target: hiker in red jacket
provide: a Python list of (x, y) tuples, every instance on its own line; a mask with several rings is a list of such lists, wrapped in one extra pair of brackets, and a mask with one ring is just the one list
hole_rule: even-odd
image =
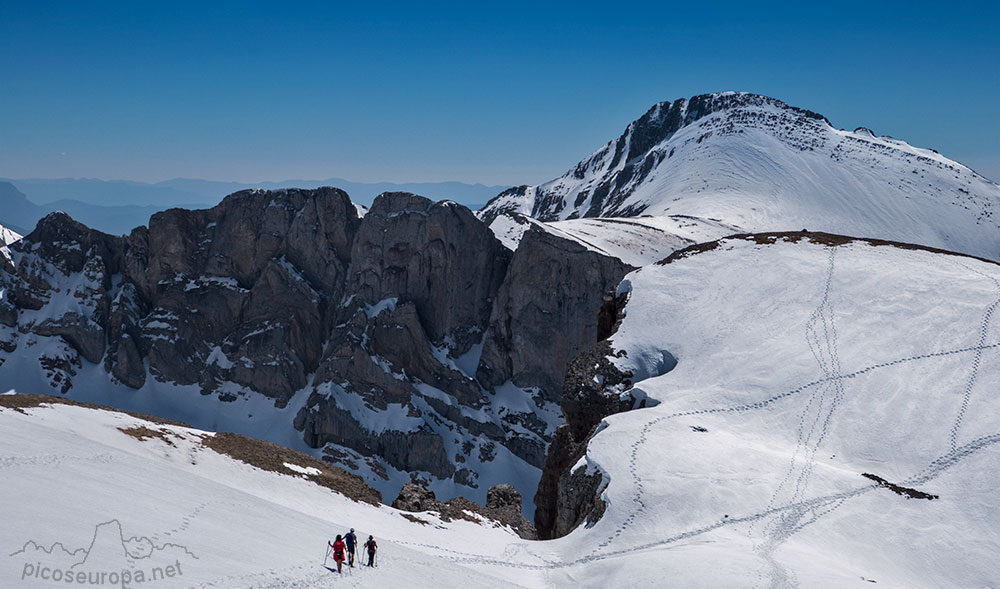
[(337, 565), (337, 569), (338, 573), (342, 574), (342, 564), (345, 559), (345, 553), (346, 547), (341, 535), (337, 534), (335, 542), (329, 545), (333, 550), (334, 559)]

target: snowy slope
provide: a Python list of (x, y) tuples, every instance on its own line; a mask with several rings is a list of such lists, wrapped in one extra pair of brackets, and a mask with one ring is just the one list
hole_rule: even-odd
[[(805, 241), (764, 245), (737, 238), (723, 241), (719, 247), (631, 273), (621, 288), (631, 293), (623, 322), (611, 345), (628, 356), (613, 360), (636, 374), (634, 394), (654, 407), (612, 416), (592, 441), (586, 461), (611, 479), (604, 495), (609, 511), (591, 531), (571, 534), (594, 537), (595, 554), (627, 554), (638, 549), (679, 586), (843, 587), (869, 579), (890, 587), (993, 587), (1000, 583), (1000, 518), (993, 506), (1000, 478), (1000, 399), (993, 393), (1000, 384), (1000, 331), (993, 313), (1000, 304), (1000, 266), (968, 258), (856, 242), (836, 247)], [(861, 476), (866, 472), (898, 485), (938, 496), (934, 499), (908, 499)], [(607, 560), (590, 573), (597, 578), (625, 574)], [(677, 358), (676, 369), (658, 376), (664, 351)]]
[(675, 251), (696, 243), (704, 242), (741, 232), (742, 228), (726, 224), (713, 219), (675, 215), (671, 216), (623, 218), (586, 218), (548, 223), (551, 227), (582, 243), (591, 244), (603, 252), (634, 266), (639, 267), (662, 259)]
[(5, 246), (10, 244), (22, 238), (22, 236), (16, 232), (4, 226), (0, 225), (0, 246)]
[(697, 243), (709, 241), (742, 232), (742, 228), (725, 224), (713, 219), (705, 219), (680, 215), (653, 217), (599, 218), (585, 218), (554, 222), (543, 222), (518, 213), (498, 215), (490, 225), (491, 230), (508, 249), (516, 250), (525, 231), (533, 226), (563, 238), (575, 241), (596, 252), (617, 258), (634, 267), (639, 267), (662, 259), (675, 251)]
[[(632, 272), (621, 290), (630, 292), (625, 318), (612, 343), (628, 355), (615, 361), (636, 373), (633, 395), (647, 398), (647, 408), (608, 417), (581, 464), (605, 476), (607, 511), (600, 521), (553, 542), (527, 542), (502, 529), (462, 521), (443, 523), (428, 514), (416, 514), (431, 525), (414, 524), (389, 507), (356, 503), (301, 479), (255, 469), (197, 447), (203, 433), (164, 425), (174, 446), (153, 438), (140, 442), (116, 429), (144, 424), (121, 414), (64, 406), (0, 412), (1, 501), (9, 506), (0, 539), (6, 554), (16, 553), (30, 540), (47, 548), (57, 541), (69, 550), (89, 546), (98, 528), (105, 546), (109, 529), (100, 523), (117, 520), (124, 536), (148, 537), (159, 548), (154, 557), (180, 561), (184, 580), (159, 586), (322, 587), (336, 584), (392, 586), (561, 586), (842, 587), (874, 581), (881, 587), (968, 587), (1000, 584), (1000, 521), (994, 507), (1000, 469), (998, 404), (1000, 332), (992, 316), (1000, 303), (1000, 267), (964, 257), (855, 242), (835, 247), (806, 241), (765, 244), (733, 238), (712, 249)], [(318, 565), (323, 538), (351, 526), (376, 535), (383, 549), (380, 569), (335, 579)], [(29, 563), (51, 560), (30, 546), (31, 556), (0, 557), (0, 582), (12, 587)], [(862, 476), (864, 472), (936, 499), (907, 498)], [(676, 369), (657, 375), (665, 351), (677, 357)], [(122, 557), (104, 549), (101, 558)]]
[[(461, 547), (471, 539), (479, 547), (499, 555), (516, 536), (503, 528), (459, 520), (444, 523), (431, 514), (407, 514), (423, 520), (424, 524), (411, 521), (392, 508), (356, 502), (296, 476), (294, 463), (285, 474), (258, 469), (203, 447), (200, 440), (212, 433), (144, 421), (121, 413), (62, 405), (25, 409), (23, 413), (0, 408), (0, 470), (4, 474), (0, 494), (4, 509), (4, 525), (0, 527), (0, 587), (78, 586), (75, 582), (42, 580), (40, 569), (93, 573), (131, 571), (134, 587), (255, 587), (414, 586), (514, 587), (512, 580), (457, 565), (442, 565), (437, 555), (439, 550)], [(373, 533), (380, 547), (379, 568), (355, 570), (341, 578), (322, 567), (326, 540), (354, 526), (364, 538)], [(140, 441), (120, 430), (145, 426), (163, 434)], [(104, 586), (124, 586), (105, 577)], [(168, 578), (166, 566), (175, 566), (174, 575)], [(154, 568), (159, 568), (161, 577), (153, 582)], [(141, 570), (146, 582), (134, 583)]]
[[(71, 348), (59, 338), (40, 338), (31, 334), (17, 335), (5, 330), (7, 341), (15, 341), (19, 347), (32, 348), (48, 362), (43, 366), (35, 355), (15, 354), (8, 357), (0, 370), (0, 384), (6, 391), (58, 393), (37, 385), (67, 370), (72, 371), (74, 400), (182, 421), (205, 430), (232, 432), (281, 445), (320, 459), (330, 454), (339, 455), (347, 468), (366, 479), (390, 503), (404, 484), (412, 480), (414, 474), (424, 477), (424, 484), (442, 499), (463, 495), (481, 504), (485, 503), (487, 488), (507, 482), (525, 490), (525, 506), (530, 517), (533, 512), (530, 497), (540, 475), (539, 470), (524, 462), (503, 446), (496, 445), (492, 460), (484, 459), (475, 454), (467, 459), (467, 464), (479, 472), (480, 489), (470, 489), (448, 481), (437, 480), (422, 472), (405, 472), (375, 460), (369, 460), (349, 448), (330, 443), (319, 448), (308, 447), (299, 432), (290, 426), (299, 410), (305, 405), (312, 391), (311, 385), (297, 392), (285, 408), (276, 408), (271, 399), (258, 395), (241, 395), (231, 402), (221, 403), (215, 397), (200, 394), (198, 386), (159, 382), (151, 377), (138, 391), (117, 383), (109, 383), (101, 365), (82, 362), (77, 366), (72, 364), (76, 357)], [(351, 405), (349, 399), (343, 402), (364, 418), (374, 432), (408, 425), (405, 414), (392, 405), (383, 411), (370, 410), (359, 403)], [(496, 405), (484, 408), (480, 413), (486, 417), (505, 408), (502, 398)], [(455, 434), (440, 424), (443, 437), (451, 444)], [(507, 401), (516, 400), (518, 392), (515, 388)], [(67, 368), (58, 365), (59, 359), (66, 359)]]
[(890, 137), (877, 137), (869, 129), (837, 130), (822, 116), (764, 96), (729, 92), (660, 103), (627, 127), (622, 136), (609, 142), (561, 177), (541, 185), (508, 189), (488, 204), (478, 214), (489, 221), (502, 213), (523, 213), (547, 222), (582, 217), (615, 217), (644, 215), (684, 215), (714, 219), (752, 231), (809, 229), (919, 243), (1000, 260), (1000, 186), (932, 150), (917, 148)]

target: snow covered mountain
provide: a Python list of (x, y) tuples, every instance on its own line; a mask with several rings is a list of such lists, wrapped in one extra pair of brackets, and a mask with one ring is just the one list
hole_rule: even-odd
[[(0, 247), (0, 389), (44, 393), (187, 422), (196, 428), (78, 406), (39, 407), (20, 396), (0, 396), (0, 469), (12, 473), (0, 500), (25, 506), (0, 533), (17, 567), (0, 567), (0, 586), (57, 553), (60, 566), (126, 558), (131, 565), (170, 555), (192, 572), (172, 586), (319, 587), (337, 583), (309, 552), (330, 530), (363, 521), (385, 540), (385, 556), (406, 566), (346, 581), (431, 586), (660, 586), (666, 577), (677, 586), (982, 586), (1000, 583), (1000, 535), (991, 501), (1000, 483), (997, 454), (1000, 371), (991, 369), (1000, 341), (993, 317), (1000, 300), (997, 185), (936, 154), (863, 131), (835, 131), (822, 116), (755, 95), (724, 93), (659, 105), (566, 176), (546, 185), (508, 190), (477, 215), (460, 205), (404, 193), (383, 193), (365, 210), (336, 188), (241, 191), (209, 210), (166, 210), (123, 237), (97, 232), (61, 213), (47, 214), (27, 236)], [(533, 501), (539, 543), (520, 538), (531, 526), (495, 527), (482, 513), (519, 508), (487, 488), (510, 482)], [(275, 448), (210, 453), (226, 438), (226, 430), (274, 442), (306, 456)], [(321, 479), (355, 480), (330, 464), (355, 474), (360, 503), (323, 489)], [(66, 541), (51, 532), (79, 515), (87, 524)], [(444, 507), (411, 483), (427, 487), (443, 499), (462, 495), (488, 505), (481, 510), (460, 497)], [(45, 536), (26, 535), (37, 520)], [(376, 504), (381, 498), (410, 513)]]
[(342, 190), (327, 188), (313, 190), (243, 191), (209, 210), (167, 210), (122, 238), (93, 230), (60, 213), (49, 214), (25, 238), (4, 248), (0, 264), (0, 384), (7, 390), (48, 393), (180, 420), (208, 430), (227, 430), (272, 441), (320, 457), (362, 476), (391, 500), (405, 482), (420, 481), (444, 499), (462, 495), (484, 503), (489, 486), (511, 482), (527, 497), (535, 493), (550, 439), (561, 420), (558, 403), (566, 368), (575, 356), (598, 340), (598, 315), (604, 298), (633, 267), (612, 256), (550, 232), (529, 236), (516, 253), (507, 250), (465, 206), (403, 193), (382, 194), (363, 215)]
[(623, 262), (637, 268), (660, 260), (674, 252), (694, 244), (709, 241), (740, 232), (740, 228), (713, 220), (680, 215), (653, 217), (599, 218), (584, 218), (553, 222), (543, 222), (518, 213), (506, 213), (496, 217), (490, 225), (490, 229), (507, 248), (516, 251), (526, 232), (533, 230), (547, 233), (555, 237), (576, 242), (588, 250)]
[(824, 116), (767, 97), (745, 93), (725, 92), (659, 103), (627, 127), (620, 137), (607, 143), (561, 177), (540, 185), (511, 188), (494, 198), (478, 213), (487, 223), (504, 213), (522, 213), (546, 222), (587, 217), (616, 217), (678, 215), (715, 219), (749, 232), (808, 229), (918, 243), (1000, 260), (1000, 185), (931, 150), (913, 147), (898, 139), (876, 136), (870, 129), (836, 130)]
[[(868, 580), (893, 587), (994, 586), (1000, 578), (998, 517), (991, 505), (1000, 481), (1000, 399), (993, 393), (1000, 384), (997, 367), (1000, 332), (994, 313), (1000, 302), (1000, 268), (995, 263), (903, 245), (811, 233), (750, 235), (694, 246), (628, 275), (619, 290), (625, 302), (616, 334), (573, 364), (563, 405), (570, 422), (559, 430), (548, 460), (566, 465), (549, 492), (555, 503), (539, 506), (539, 523), (553, 525), (558, 536), (587, 520), (567, 537), (592, 537), (591, 549), (582, 557), (626, 557), (640, 550), (676, 586), (841, 587)], [(608, 561), (597, 562), (590, 573), (599, 578), (628, 566)], [(581, 422), (582, 405), (608, 410)]]
[[(571, 460), (557, 510), (590, 522), (553, 541), (530, 542), (479, 517), (445, 521), (432, 513), (409, 513), (354, 500), (314, 484), (311, 463), (287, 459), (272, 471), (211, 450), (212, 433), (110, 412), (69, 406), (0, 409), (0, 467), (7, 477), (0, 494), (5, 505), (17, 505), (0, 530), (0, 582), (45, 587), (33, 572), (51, 562), (67, 567), (87, 556), (74, 572), (109, 566), (145, 571), (179, 562), (180, 575), (149, 586), (332, 587), (336, 585), (505, 587), (634, 586), (731, 587), (971, 587), (995, 585), (999, 579), (1000, 522), (993, 507), (1000, 469), (996, 356), (1000, 338), (993, 311), (1000, 305), (1000, 266), (980, 260), (913, 247), (825, 234), (750, 235), (689, 248), (629, 275), (619, 292), (627, 301), (604, 360), (575, 364), (580, 380), (600, 386), (598, 396), (638, 408), (597, 419), (581, 457)], [(324, 570), (318, 546), (350, 526), (379, 539), (380, 567), (339, 577)], [(614, 385), (615, 372), (628, 378)]]

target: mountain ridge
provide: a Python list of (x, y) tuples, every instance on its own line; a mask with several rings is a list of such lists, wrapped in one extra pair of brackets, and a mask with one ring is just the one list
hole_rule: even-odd
[(431, 195), (437, 200), (453, 200), (471, 207), (479, 207), (503, 187), (452, 181), (416, 183), (354, 182), (339, 178), (320, 180), (289, 180), (246, 183), (179, 178), (153, 183), (124, 180), (103, 180), (94, 178), (22, 179), (0, 179), (0, 196), (6, 208), (0, 215), (0, 223), (12, 224), (24, 235), (47, 213), (61, 209), (91, 227), (108, 233), (123, 235), (141, 225), (147, 225), (152, 214), (172, 208), (209, 208), (218, 204), (226, 195), (249, 189), (319, 188), (325, 186), (335, 186), (350, 193), (359, 205), (368, 207), (377, 195), (387, 192), (408, 192)]
[(913, 242), (1000, 259), (1000, 185), (932, 150), (917, 148), (892, 137), (878, 137), (862, 126), (853, 132), (835, 129), (823, 115), (768, 97), (749, 93), (725, 92), (658, 103), (629, 125), (619, 137), (608, 142), (557, 179), (538, 185), (513, 187), (499, 194), (476, 214), (491, 224), (500, 214), (518, 212), (547, 222), (580, 218), (683, 214), (702, 218), (713, 217), (749, 232), (808, 229)]
[[(527, 236), (517, 252), (504, 247), (468, 208), (450, 201), (435, 202), (409, 193), (384, 193), (362, 217), (346, 193), (335, 188), (240, 191), (211, 209), (162, 211), (124, 237), (91, 230), (63, 212), (49, 213), (29, 235), (5, 248), (0, 267), (0, 378), (14, 390), (56, 392), (81, 400), (167, 416), (208, 429), (226, 429), (283, 444), (353, 470), (390, 498), (404, 482), (421, 481), (443, 498), (462, 494), (483, 500), (489, 485), (514, 482), (525, 496), (533, 493), (551, 433), (557, 424), (562, 373), (573, 356), (597, 339), (597, 315), (604, 297), (632, 267), (611, 256), (548, 233)], [(566, 301), (536, 297), (536, 293), (567, 292)], [(525, 336), (545, 332), (545, 339)]]

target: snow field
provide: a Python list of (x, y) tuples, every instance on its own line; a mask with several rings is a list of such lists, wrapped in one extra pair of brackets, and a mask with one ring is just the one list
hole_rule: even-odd
[[(667, 349), (679, 359), (674, 371), (638, 383), (659, 406), (607, 418), (609, 426), (593, 439), (587, 459), (610, 475), (608, 514), (592, 529), (601, 547), (698, 545), (701, 556), (676, 565), (695, 585), (729, 570), (727, 586), (842, 586), (864, 577), (891, 586), (979, 586), (1000, 580), (1000, 568), (986, 554), (1000, 544), (988, 495), (997, 487), (996, 472), (1000, 426), (991, 392), (1000, 384), (1000, 371), (995, 370), (1000, 334), (991, 316), (1000, 296), (997, 266), (959, 257), (857, 244), (833, 248), (804, 243), (764, 246), (733, 239), (718, 249), (630, 274), (631, 299), (613, 347), (630, 352), (620, 363), (629, 368), (654, 349)], [(861, 476), (864, 472), (941, 496), (935, 500), (905, 499)], [(736, 553), (754, 563), (754, 567), (731, 566)], [(667, 552), (660, 563), (671, 567), (675, 552)]]
[[(458, 549), (472, 536), (476, 547), (503, 552), (505, 544), (518, 538), (508, 531), (464, 521), (442, 522), (431, 514), (414, 514), (428, 524), (411, 523), (391, 508), (358, 503), (298, 477), (263, 471), (201, 447), (199, 441), (207, 432), (150, 423), (119, 413), (59, 405), (26, 410), (28, 416), (6, 409), (0, 412), (4, 439), (0, 469), (6, 474), (0, 497), (8, 508), (0, 535), (0, 586), (53, 586), (33, 577), (21, 580), (26, 563), (55, 563), (68, 570), (81, 554), (70, 557), (57, 547), (51, 555), (44, 552), (56, 542), (72, 550), (90, 546), (97, 534), (97, 548), (79, 570), (151, 570), (151, 564), (122, 554), (120, 539), (99, 524), (115, 520), (121, 524), (121, 538), (146, 537), (153, 546), (171, 545), (153, 552), (157, 564), (180, 562), (183, 575), (142, 586), (185, 587), (329, 587), (345, 585), (507, 587), (512, 582), (460, 566), (445, 566), (421, 544)], [(355, 526), (362, 541), (373, 533), (380, 548), (378, 569), (354, 569), (342, 578), (321, 567), (326, 540)], [(118, 430), (138, 426), (166, 431), (171, 444), (159, 439), (136, 440)], [(43, 549), (28, 545), (25, 553), (7, 558), (32, 541)]]

